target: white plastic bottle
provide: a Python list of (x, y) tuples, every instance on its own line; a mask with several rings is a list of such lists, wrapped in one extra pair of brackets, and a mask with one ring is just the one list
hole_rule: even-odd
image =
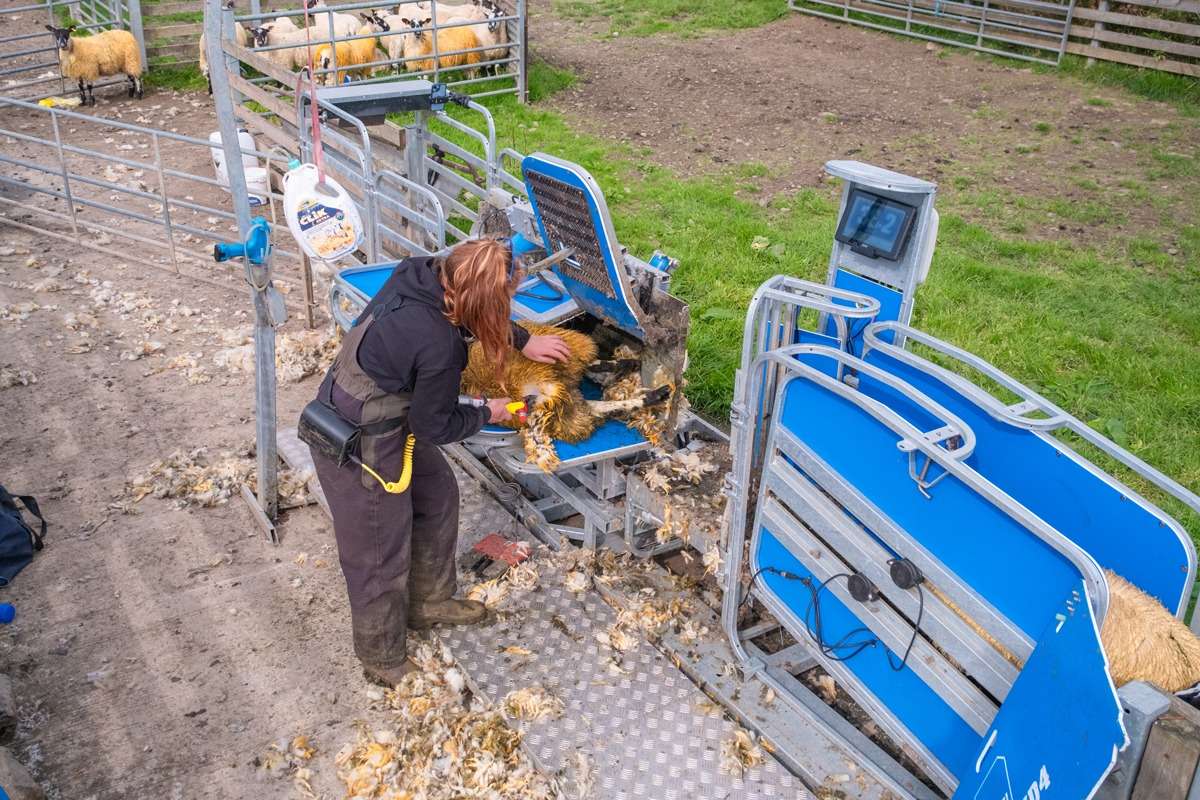
[[(241, 156), (251, 206), (265, 205), (270, 192), (269, 176), (267, 170), (261, 166), (257, 157), (244, 152)], [(210, 133), (209, 140), (216, 146), (210, 147), (214, 170), (219, 184), (228, 191), (230, 183), (220, 131)], [(255, 139), (244, 129), (238, 129), (238, 146), (244, 150), (256, 150)]]
[(324, 188), (319, 186), (319, 176), (316, 166), (293, 160), (283, 178), (284, 192), (284, 214), (289, 228), (298, 245), (312, 258), (331, 263), (355, 251), (363, 240), (363, 225), (353, 198), (330, 176), (326, 175)]

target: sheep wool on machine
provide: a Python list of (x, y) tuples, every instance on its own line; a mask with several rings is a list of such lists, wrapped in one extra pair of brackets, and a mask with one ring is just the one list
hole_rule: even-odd
[(129, 82), (128, 96), (141, 99), (143, 95), (142, 75), (143, 65), (137, 40), (130, 32), (122, 29), (106, 30), (87, 37), (77, 37), (70, 34), (76, 29), (74, 25), (60, 29), (46, 24), (45, 28), (54, 34), (58, 48), (62, 75), (78, 81), (81, 101), (86, 105), (95, 105), (94, 84), (99, 77), (124, 74)]
[[(461, 386), (464, 393), (475, 396), (520, 398), (526, 401), (529, 411), (525, 424), (515, 420), (499, 424), (520, 430), (523, 436), (527, 462), (537, 464), (543, 471), (550, 472), (559, 464), (554, 445), (555, 438), (575, 444), (589, 437), (601, 422), (608, 418), (635, 413), (668, 399), (672, 387), (665, 386), (654, 389), (640, 388), (634, 392), (622, 391), (623, 399), (586, 400), (579, 386), (588, 371), (600, 369), (610, 373), (616, 364), (597, 361), (598, 347), (591, 337), (581, 332), (522, 321), (520, 325), (534, 335), (551, 335), (561, 337), (571, 353), (567, 361), (548, 364), (534, 361), (515, 351), (509, 355), (501, 373), (487, 360), (479, 343), (472, 343)], [(630, 369), (636, 373), (638, 363), (631, 360)], [(624, 380), (612, 384), (625, 388)]]

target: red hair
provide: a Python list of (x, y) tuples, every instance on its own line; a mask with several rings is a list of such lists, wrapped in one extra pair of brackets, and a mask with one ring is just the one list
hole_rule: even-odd
[(453, 248), (443, 261), (441, 268), (441, 280), (445, 293), (445, 315), (453, 324), (466, 328), (480, 343), (487, 359), (501, 369), (513, 344), (510, 316), (511, 300), (519, 280), (515, 271), (510, 277), (511, 251), (507, 243), (491, 238), (483, 238), (465, 242)]

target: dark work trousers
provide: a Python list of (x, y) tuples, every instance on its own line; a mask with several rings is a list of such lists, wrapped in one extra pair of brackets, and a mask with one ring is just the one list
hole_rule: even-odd
[[(401, 494), (387, 493), (375, 479), (364, 482), (362, 469), (352, 463), (339, 468), (334, 461), (313, 451), (316, 472), (332, 513), (340, 561), (349, 594), (355, 652), (363, 663), (385, 669), (399, 666), (405, 659), (409, 603), (450, 599), (456, 591), (455, 556), (458, 530), (459, 492), (454, 473), (437, 447), (418, 442), (414, 450), (412, 479), (409, 489)], [(380, 450), (380, 466), (370, 465), (388, 481), (397, 480), (401, 470), (400, 448), (389, 441)], [(400, 444), (402, 436), (386, 437)]]

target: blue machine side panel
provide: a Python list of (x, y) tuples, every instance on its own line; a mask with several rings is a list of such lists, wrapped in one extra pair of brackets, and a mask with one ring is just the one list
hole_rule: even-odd
[(798, 377), (787, 384), (780, 422), (830, 467), (906, 531), (1031, 638), (1036, 638), (1066, 589), (1075, 586), (1080, 577), (1077, 568), (1064, 556), (953, 476), (947, 477), (930, 490), (931, 499), (925, 499), (909, 476), (907, 455), (897, 449), (898, 436), (854, 403)]
[(1043, 798), (1090, 799), (1128, 740), (1121, 720), (1122, 710), (1108, 671), (1085, 586), (1081, 582), (1059, 607), (998, 712), (978, 754), (972, 758), (971, 768), (958, 774), (960, 781), (954, 800), (1039, 800)]
[(352, 268), (341, 271), (338, 275), (349, 284), (362, 293), (369, 300), (378, 292), (394, 272), (398, 262), (394, 262), (386, 264), (369, 266), (361, 268)]
[[(904, 296), (901, 292), (847, 271), (839, 269), (836, 273), (834, 283), (836, 288), (857, 292), (877, 299), (880, 303), (880, 310), (874, 319), (854, 320), (847, 320), (850, 330), (850, 352), (857, 356), (862, 354), (862, 333), (868, 325), (876, 321), (898, 321)], [(827, 320), (825, 334), (836, 337), (836, 328), (832, 320)], [(840, 305), (853, 305), (849, 302), (835, 298), (834, 302)], [(883, 338), (891, 342), (891, 332), (885, 332)]]
[[(1127, 490), (1115, 480), (1112, 485), (1070, 458), (1059, 454), (1057, 447), (1036, 434), (1004, 423), (935, 377), (907, 365), (876, 350), (866, 360), (905, 381), (963, 419), (977, 435), (977, 447), (966, 463), (1093, 556), (1101, 566), (1115, 571), (1160, 601), (1174, 614), (1189, 600), (1188, 551), (1175, 532), (1140, 504), (1124, 498)], [(878, 396), (907, 418), (912, 419), (913, 407)], [(869, 386), (863, 386), (863, 392), (877, 396)]]
[[(972, 763), (979, 749), (981, 738), (911, 669), (893, 670), (888, 658), (889, 649), (880, 644), (864, 649), (845, 663), (917, 738), (926, 744), (938, 759), (955, 773)], [(821, 593), (819, 602), (823, 636), (825, 642), (836, 642), (848, 636), (847, 641), (858, 642), (875, 638), (869, 631), (862, 631), (863, 623), (832, 593), (827, 590)], [(812, 572), (788, 550), (767, 527), (763, 526), (755, 540), (751, 559), (752, 575), (761, 567), (769, 565), (802, 577), (812, 577)], [(812, 596), (808, 588), (798, 581), (763, 572), (757, 580), (803, 621), (811, 612)], [(808, 644), (812, 641), (802, 630), (793, 634)], [(899, 664), (903, 653), (892, 653), (892, 659)], [(852, 650), (842, 650), (841, 655), (847, 655)]]
[[(542, 315), (562, 307), (569, 305), (572, 301), (570, 296), (554, 287), (545, 283), (540, 275), (534, 275), (526, 278), (520, 283), (513, 300), (513, 306), (522, 306), (534, 315)], [(514, 319), (519, 318), (515, 313)]]
[(537, 200), (537, 191), (529, 179), (532, 174), (541, 174), (580, 190), (586, 199), (592, 228), (596, 237), (615, 296), (611, 298), (594, 288), (576, 280), (556, 266), (551, 267), (563, 281), (564, 286), (581, 307), (598, 318), (606, 320), (640, 339), (645, 336), (637, 316), (631, 307), (632, 298), (626, 297), (622, 279), (624, 267), (614, 262), (615, 253), (620, 253), (616, 243), (610, 239), (610, 224), (604, 199), (597, 189), (582, 177), (586, 172), (576, 165), (570, 165), (573, 169), (536, 156), (527, 156), (521, 161), (527, 190), (542, 239), (551, 255), (562, 248), (560, 241), (550, 241)]

